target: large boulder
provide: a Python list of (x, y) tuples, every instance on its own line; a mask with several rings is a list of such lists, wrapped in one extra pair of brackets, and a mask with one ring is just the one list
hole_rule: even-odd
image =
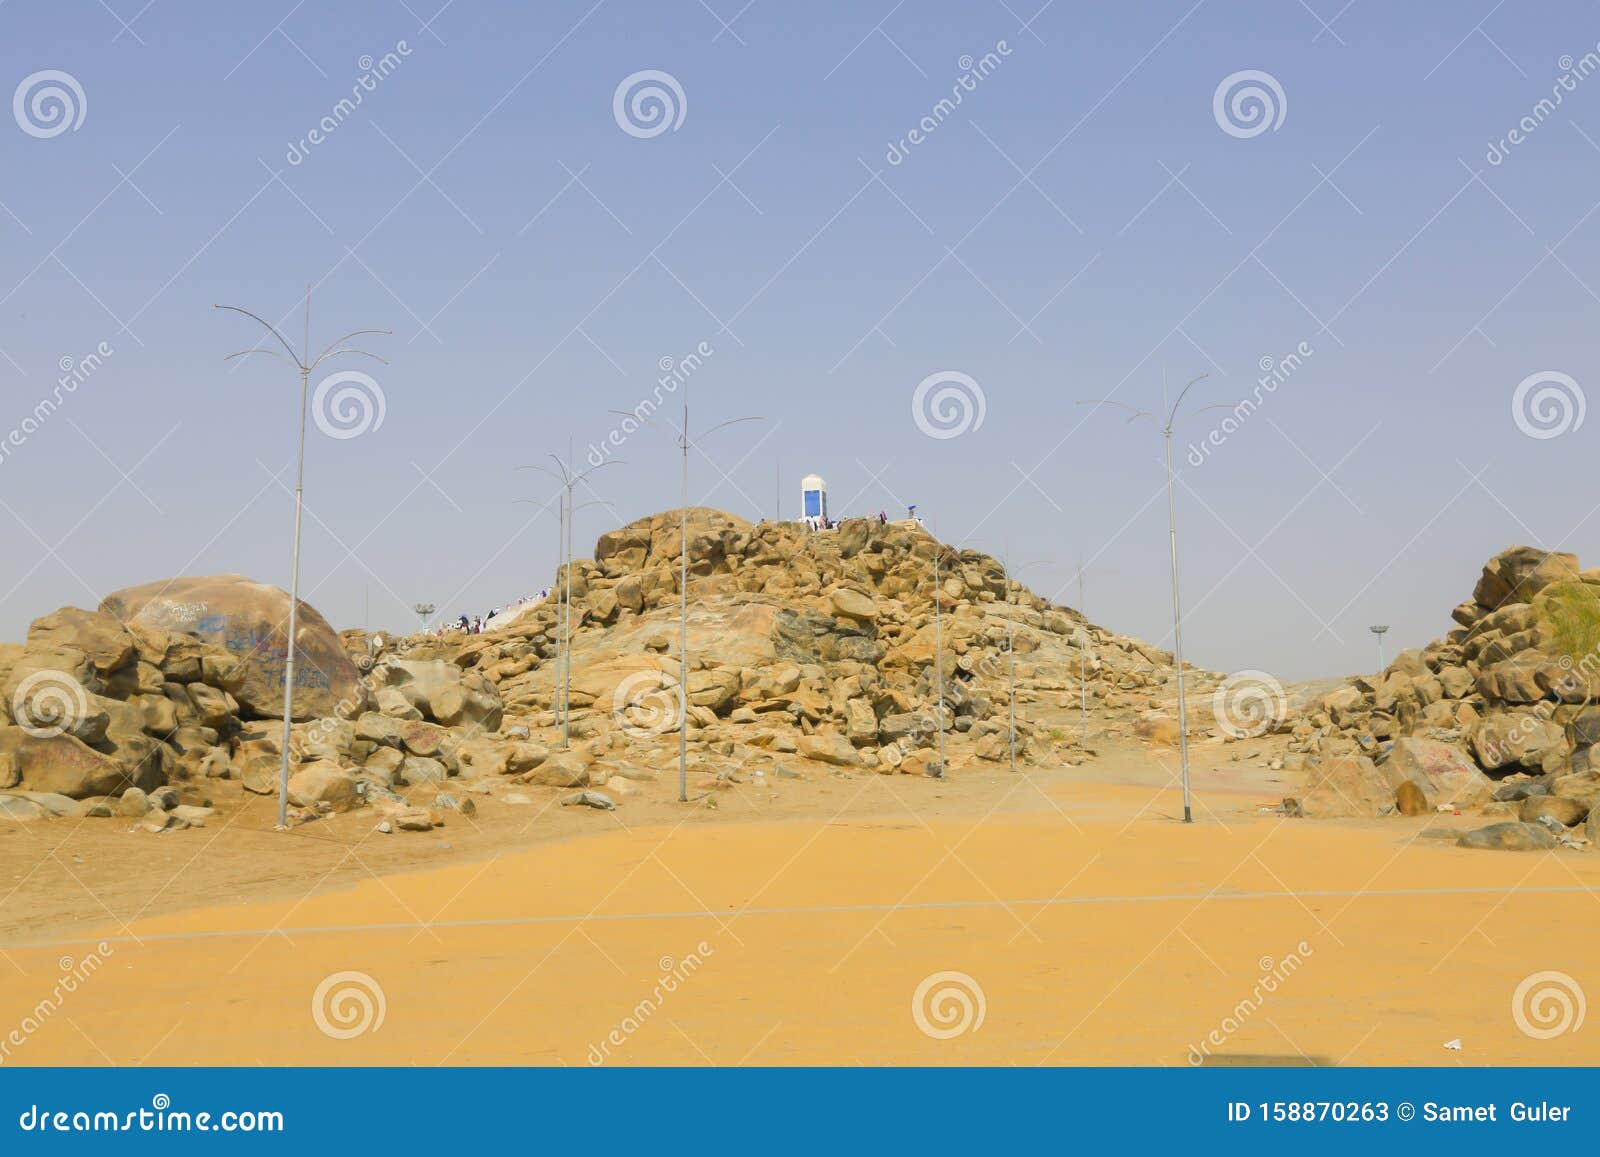
[[(99, 609), (136, 629), (142, 627), (177, 634), (190, 634), (225, 647), (239, 659), (244, 670), (233, 695), (247, 717), (282, 718), (286, 673), (289, 597), (283, 589), (232, 574), (182, 577), (120, 590), (103, 599)], [(360, 674), (330, 624), (302, 599), (298, 608), (292, 715), (297, 720), (356, 712), (367, 697)]]
[(104, 700), (90, 689), (104, 686), (83, 652), (64, 648), (26, 652), (10, 669), (0, 689), (0, 724), (7, 717), (18, 726), (38, 738), (63, 731), (91, 745), (104, 740), (109, 722)]
[(1340, 756), (1321, 761), (1308, 768), (1307, 790), (1301, 800), (1305, 815), (1320, 818), (1374, 817), (1394, 806), (1396, 785), (1365, 756)]
[(82, 654), (99, 674), (106, 675), (125, 666), (135, 657), (135, 639), (120, 620), (111, 615), (68, 606), (33, 622), (28, 630), (27, 643), (29, 651), (59, 650), (65, 648)]
[(863, 761), (847, 737), (838, 734), (820, 732), (812, 735), (802, 736), (798, 741), (798, 753), (801, 757), (836, 766), (859, 766)]
[(440, 660), (416, 660), (394, 659), (379, 664), (373, 674), (381, 674), (385, 687), (395, 690), (426, 719), (451, 727), (466, 727), (474, 730), (491, 732), (497, 730), (503, 719), (504, 705), (498, 692), (488, 680), (475, 672), (465, 672), (453, 663)]
[(1432, 803), (1468, 807), (1488, 802), (1493, 798), (1494, 784), (1459, 747), (1441, 741), (1412, 737), (1403, 737), (1395, 741), (1382, 767), (1388, 779), (1398, 787), (1400, 779), (1414, 781)]
[(877, 618), (879, 611), (875, 601), (871, 596), (848, 588), (840, 588), (833, 591), (830, 596), (831, 607), (835, 614), (859, 621), (869, 622)]
[(1580, 570), (1577, 556), (1569, 553), (1549, 552), (1526, 546), (1516, 546), (1501, 552), (1488, 561), (1474, 590), (1474, 602), (1494, 610), (1507, 603), (1528, 602), (1542, 589), (1554, 582), (1579, 580)]
[(76, 799), (94, 796), (117, 795), (130, 786), (155, 787), (164, 779), (158, 759), (126, 766), (116, 755), (95, 749), (68, 732), (40, 738), (17, 727), (0, 727), (0, 755), (9, 755), (15, 759), (22, 786), (33, 791), (56, 793)]
[(306, 765), (294, 773), (288, 781), (288, 797), (290, 802), (300, 807), (312, 807), (323, 804), (335, 810), (343, 810), (358, 803), (357, 779), (351, 774), (332, 761), (318, 761)]
[(1557, 842), (1552, 832), (1543, 824), (1512, 821), (1494, 824), (1465, 833), (1456, 842), (1459, 847), (1489, 850), (1546, 850), (1554, 848)]
[(1471, 746), (1478, 763), (1487, 770), (1521, 767), (1554, 771), (1565, 767), (1567, 746), (1564, 729), (1542, 714), (1534, 711), (1497, 711), (1483, 717), (1470, 733)]
[(1565, 672), (1554, 660), (1534, 649), (1528, 647), (1507, 659), (1485, 666), (1478, 675), (1477, 688), (1489, 701), (1517, 704), (1533, 703), (1545, 699), (1547, 691), (1559, 687)]
[(539, 762), (535, 767), (524, 773), (526, 782), (556, 787), (580, 787), (590, 783), (590, 774), (587, 766), (577, 754), (569, 751), (558, 751)]

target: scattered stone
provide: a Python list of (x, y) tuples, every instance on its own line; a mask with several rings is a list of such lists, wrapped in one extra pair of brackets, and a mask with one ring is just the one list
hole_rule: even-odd
[(477, 806), (473, 800), (460, 798), (448, 793), (440, 793), (433, 801), (436, 807), (449, 810), (453, 810), (468, 818), (474, 817), (477, 813)]
[(590, 783), (590, 773), (586, 764), (576, 753), (569, 751), (556, 751), (531, 770), (519, 777), (519, 781), (555, 787), (581, 787)]
[(1465, 833), (1456, 842), (1459, 847), (1489, 850), (1547, 850), (1556, 847), (1556, 837), (1542, 825), (1519, 822), (1501, 822)]
[(122, 816), (136, 818), (144, 816), (151, 808), (148, 797), (144, 791), (136, 787), (129, 787), (123, 793), (116, 806), (117, 814)]
[(1546, 818), (1553, 820), (1565, 827), (1571, 827), (1583, 822), (1591, 810), (1587, 805), (1578, 801), (1558, 796), (1532, 796), (1522, 802), (1518, 817), (1524, 822), (1536, 822)]
[(1401, 782), (1395, 792), (1395, 807), (1400, 814), (1410, 816), (1426, 815), (1432, 810), (1422, 790), (1415, 781), (1408, 779)]
[(803, 757), (827, 764), (844, 767), (861, 765), (861, 757), (846, 737), (832, 733), (819, 733), (801, 737), (797, 743), (798, 754)]
[(0, 820), (30, 821), (48, 819), (51, 813), (45, 808), (29, 799), (13, 795), (0, 795)]
[(563, 797), (559, 800), (560, 806), (584, 806), (601, 810), (614, 810), (616, 806), (615, 801), (605, 794), (595, 791), (581, 791)]
[(329, 810), (343, 810), (358, 803), (358, 790), (356, 778), (340, 766), (329, 761), (319, 761), (304, 766), (290, 777), (288, 788), (288, 801), (300, 807), (317, 807), (325, 804)]

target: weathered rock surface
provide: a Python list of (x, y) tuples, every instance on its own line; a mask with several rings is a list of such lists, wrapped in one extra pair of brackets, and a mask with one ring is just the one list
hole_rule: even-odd
[[(286, 672), (289, 597), (283, 589), (235, 575), (181, 577), (124, 589), (103, 598), (99, 609), (130, 626), (218, 644), (240, 660), (242, 677), (232, 692), (249, 717), (282, 717)], [(366, 699), (359, 672), (326, 619), (302, 600), (297, 613), (296, 664), (293, 693), (293, 717), (301, 720), (341, 713), (354, 714)]]
[(1459, 847), (1489, 850), (1503, 850), (1520, 851), (1553, 849), (1556, 845), (1555, 836), (1542, 824), (1518, 822), (1504, 822), (1491, 825), (1465, 833), (1456, 842)]

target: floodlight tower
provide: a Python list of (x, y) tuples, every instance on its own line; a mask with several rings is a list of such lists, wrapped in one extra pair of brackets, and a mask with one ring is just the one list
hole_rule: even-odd
[(1379, 662), (1377, 671), (1382, 672), (1385, 668), (1385, 663), (1383, 639), (1384, 634), (1390, 629), (1387, 624), (1371, 625), (1368, 629), (1377, 637)]

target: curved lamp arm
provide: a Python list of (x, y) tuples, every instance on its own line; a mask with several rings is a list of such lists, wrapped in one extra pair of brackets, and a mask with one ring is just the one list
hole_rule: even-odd
[(236, 312), (240, 313), (256, 321), (277, 339), (287, 352), (290, 358), (296, 366), (304, 371), (309, 372), (309, 367), (304, 364), (288, 342), (278, 330), (259, 316), (243, 308), (227, 305), (215, 304), (214, 308)]

